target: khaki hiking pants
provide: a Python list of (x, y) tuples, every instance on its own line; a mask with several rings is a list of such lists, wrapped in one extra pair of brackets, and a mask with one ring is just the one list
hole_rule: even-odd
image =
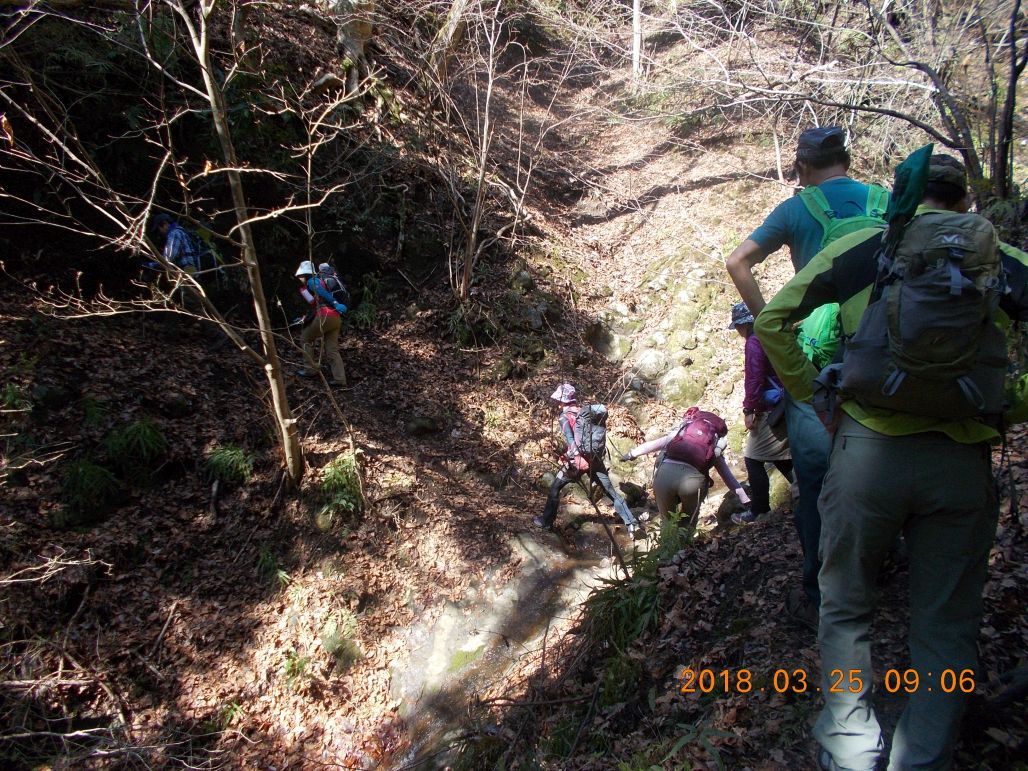
[(341, 384), (345, 384), (346, 380), (345, 368), (339, 350), (338, 342), (341, 326), (341, 316), (334, 315), (318, 315), (304, 328), (301, 337), (303, 345), (303, 351), (305, 368), (312, 372), (317, 373), (319, 365), (315, 358), (315, 350), (316, 344), (319, 339), (323, 340), (323, 352), (330, 366), (333, 380)]

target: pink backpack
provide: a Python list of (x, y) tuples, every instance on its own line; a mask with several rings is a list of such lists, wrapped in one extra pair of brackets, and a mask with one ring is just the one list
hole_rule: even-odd
[(681, 428), (665, 449), (665, 457), (686, 463), (703, 473), (707, 473), (715, 462), (715, 448), (719, 439), (727, 434), (729, 428), (718, 415), (700, 410), (695, 406), (685, 412), (685, 420)]

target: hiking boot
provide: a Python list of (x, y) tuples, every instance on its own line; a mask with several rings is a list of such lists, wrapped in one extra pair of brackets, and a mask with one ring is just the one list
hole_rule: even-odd
[(318, 373), (302, 368), (296, 371), (296, 375), (302, 378), (311, 378), (316, 377)]
[(626, 525), (627, 534), (634, 540), (645, 538), (646, 535), (644, 527), (639, 523)]
[(819, 608), (806, 594), (803, 588), (792, 590), (785, 601), (785, 611), (793, 621), (817, 633), (819, 626)]
[(731, 516), (732, 522), (738, 525), (748, 525), (757, 522), (759, 516), (750, 510), (749, 509), (739, 512), (733, 512)]
[(541, 516), (535, 516), (533, 519), (533, 524), (537, 527), (546, 530), (550, 530), (553, 525), (553, 521), (548, 521)]

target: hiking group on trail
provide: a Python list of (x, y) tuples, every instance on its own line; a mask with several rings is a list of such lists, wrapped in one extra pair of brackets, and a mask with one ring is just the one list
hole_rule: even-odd
[[(339, 349), (339, 339), (342, 328), (342, 316), (347, 312), (350, 301), (349, 292), (334, 266), (326, 262), (314, 269), (313, 261), (306, 260), (301, 262), (295, 274), (301, 285), (299, 292), (308, 312), (290, 325), (299, 325), (303, 328), (300, 335), (304, 365), (295, 373), (302, 378), (316, 377), (321, 370), (320, 362), (323, 357), (327, 361), (331, 374), (328, 384), (346, 387), (345, 367)], [(206, 291), (232, 288), (227, 279), (223, 262), (212, 242), (165, 212), (158, 212), (150, 220), (150, 228), (165, 263), (173, 272), (177, 269), (193, 279)], [(184, 309), (198, 317), (204, 315), (196, 297), (196, 288), (186, 283), (181, 286), (180, 300)], [(154, 259), (146, 259), (141, 266), (148, 281), (156, 279), (166, 267)], [(320, 356), (317, 351), (319, 340), (322, 344)]]
[[(925, 685), (912, 691), (893, 734), (887, 760), (891, 769), (949, 769), (968, 691), (926, 685), (946, 672), (978, 674), (977, 637), (983, 613), (982, 595), (999, 515), (999, 497), (992, 469), (991, 446), (1001, 441), (1006, 427), (1028, 419), (1028, 377), (1009, 361), (1009, 333), (1028, 320), (1028, 254), (999, 241), (992, 224), (969, 209), (968, 180), (963, 164), (926, 146), (897, 166), (893, 191), (851, 179), (848, 136), (840, 127), (818, 127), (800, 133), (794, 167), (802, 191), (778, 205), (726, 260), (726, 269), (739, 295), (728, 326), (744, 339), (743, 454), (750, 490), (737, 481), (723, 456), (729, 427), (721, 416), (692, 405), (673, 429), (620, 455), (622, 463), (658, 452), (651, 484), (660, 516), (676, 510), (694, 526), (715, 470), (744, 508), (731, 516), (736, 525), (751, 525), (770, 514), (770, 464), (793, 485), (793, 518), (802, 554), (800, 581), (785, 597), (785, 614), (819, 636), (824, 706), (813, 729), (818, 769), (873, 771), (885, 757), (886, 745), (872, 699), (871, 627), (878, 574), (900, 538), (909, 556), (910, 667)], [(549, 397), (557, 404), (562, 446), (558, 467), (536, 526), (549, 530), (556, 523), (562, 489), (581, 479), (599, 485), (632, 538), (644, 537), (645, 514), (636, 515), (615, 487), (606, 466), (608, 409), (601, 403), (580, 404), (575, 386), (564, 382)], [(346, 373), (337, 342), (350, 297), (331, 265), (304, 260), (295, 272), (308, 313), (302, 320), (303, 378), (318, 375), (317, 343), (331, 370), (330, 385), (346, 385)], [(162, 260), (192, 275), (208, 269), (196, 240), (168, 214), (157, 214), (152, 226), (163, 237)], [(753, 269), (783, 246), (789, 246), (795, 276), (766, 302)], [(833, 687), (836, 672), (848, 677), (846, 688)]]
[[(745, 303), (756, 312), (755, 331), (784, 389), (787, 432), (800, 488), (795, 520), (804, 552), (803, 581), (807, 603), (787, 602), (788, 612), (817, 629), (821, 656), (823, 708), (814, 728), (818, 769), (872, 770), (885, 756), (885, 744), (872, 701), (871, 626), (878, 573), (900, 535), (909, 553), (910, 626), (908, 637), (911, 666), (924, 686), (913, 690), (892, 736), (889, 769), (949, 769), (968, 689), (946, 692), (937, 679), (945, 672), (978, 674), (977, 641), (988, 561), (998, 522), (999, 498), (991, 466), (991, 445), (1000, 441), (1004, 428), (1028, 417), (1025, 375), (1011, 379), (1006, 337), (999, 327), (1028, 320), (1028, 255), (998, 241), (991, 223), (968, 210), (968, 182), (963, 164), (926, 146), (900, 164), (886, 212), (880, 212), (881, 194), (844, 176), (850, 160), (841, 128), (803, 131), (796, 163), (801, 185), (817, 185), (836, 212), (825, 228), (796, 197), (782, 205), (730, 256), (727, 267)], [(765, 305), (751, 267), (788, 242), (797, 274)], [(820, 360), (797, 326), (827, 305), (834, 319), (836, 351)], [(865, 226), (841, 234), (831, 226), (851, 215)], [(847, 688), (832, 688), (833, 673), (846, 673)], [(775, 226), (787, 214), (794, 219), (783, 231)]]
[[(620, 455), (622, 462), (660, 451), (652, 483), (661, 516), (675, 508), (695, 518), (715, 468), (746, 509), (731, 517), (736, 524), (750, 524), (769, 512), (767, 463), (797, 483), (794, 520), (802, 551), (801, 582), (785, 599), (787, 616), (819, 635), (824, 705), (814, 727), (816, 768), (871, 771), (887, 758), (890, 769), (949, 769), (960, 722), (978, 670), (977, 639), (983, 611), (982, 595), (999, 515), (999, 495), (992, 469), (991, 446), (1001, 441), (1005, 427), (1028, 420), (1028, 378), (1009, 357), (1008, 333), (1028, 319), (1028, 254), (998, 240), (992, 224), (969, 209), (968, 182), (963, 164), (926, 146), (897, 166), (893, 193), (850, 179), (847, 135), (840, 127), (824, 127), (801, 132), (794, 166), (803, 192), (780, 204), (728, 258), (726, 267), (743, 301), (733, 306), (730, 326), (745, 339), (744, 452), (751, 499), (721, 457), (728, 425), (717, 415), (692, 406), (673, 431)], [(889, 752), (874, 710), (870, 628), (876, 603), (878, 573), (901, 538), (908, 555), (910, 605), (909, 666), (919, 679), (894, 730)], [(562, 488), (587, 472), (600, 484), (632, 535), (643, 534), (635, 516), (614, 489), (603, 461), (606, 431), (579, 430), (588, 410), (591, 425), (604, 426), (607, 409), (600, 404), (578, 409), (575, 388), (565, 382), (550, 397), (559, 403), (566, 449), (537, 527), (552, 527)], [(785, 244), (789, 246), (796, 275), (766, 304), (752, 269)], [(939, 680), (947, 671), (972, 687), (946, 688)]]

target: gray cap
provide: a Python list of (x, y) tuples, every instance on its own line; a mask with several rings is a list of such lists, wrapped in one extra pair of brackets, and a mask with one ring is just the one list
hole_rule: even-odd
[(943, 154), (933, 154), (930, 161), (927, 179), (931, 182), (948, 184), (967, 192), (967, 178), (965, 165), (954, 157)]

